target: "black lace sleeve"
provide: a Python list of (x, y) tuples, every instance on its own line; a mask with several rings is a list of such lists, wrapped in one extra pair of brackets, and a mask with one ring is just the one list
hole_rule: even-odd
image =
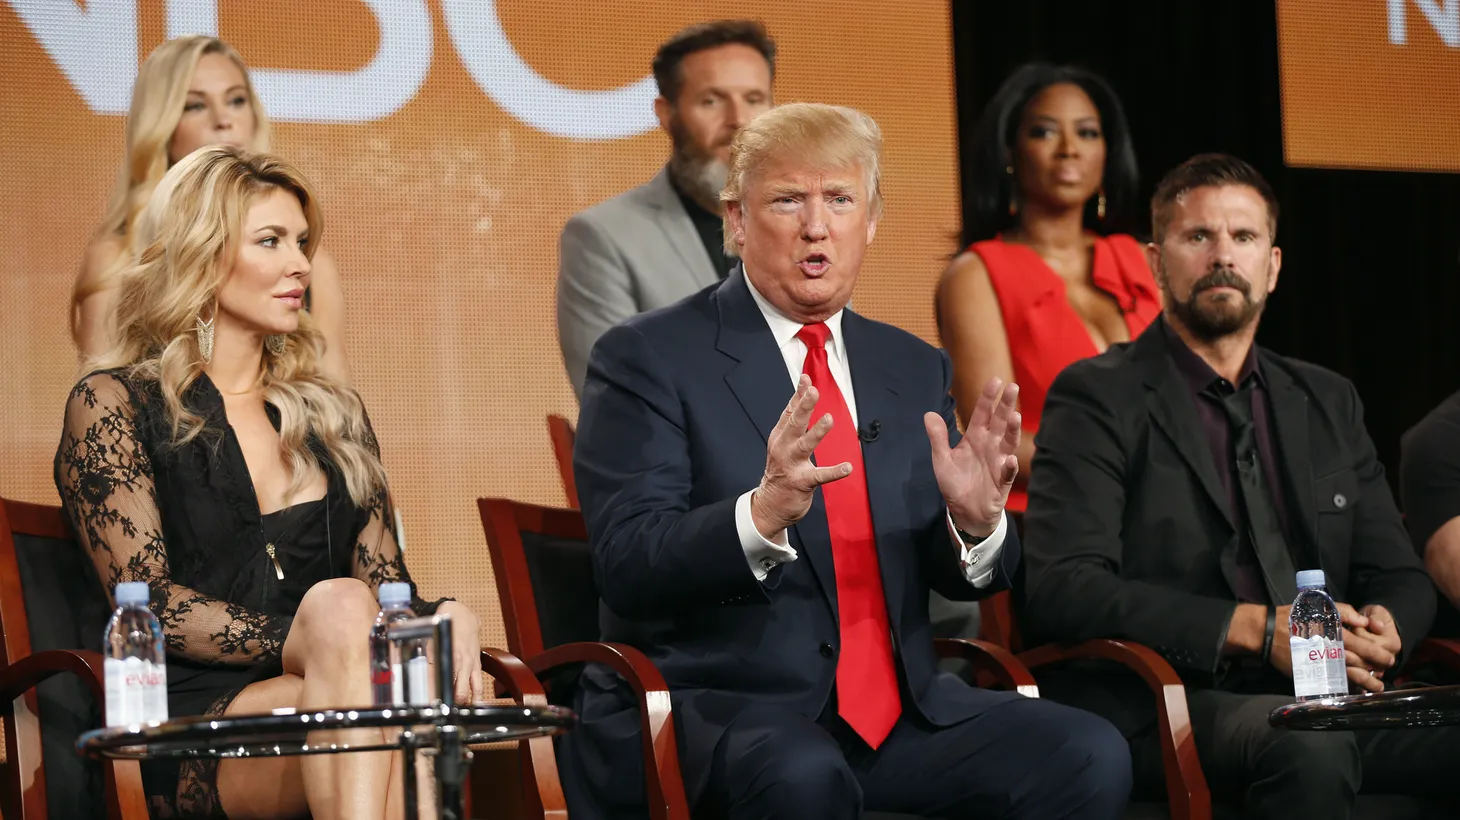
[(151, 588), (151, 608), (161, 622), (169, 652), (192, 659), (212, 663), (253, 664), (280, 656), (289, 619), (272, 617), (172, 582), (149, 455), (137, 431), (134, 399), (124, 383), (114, 376), (98, 372), (81, 381), (69, 396), (62, 435), (55, 463), (55, 478), (62, 505), (82, 545), (88, 550), (109, 593), (119, 581), (143, 581)]
[[(367, 509), (365, 525), (356, 539), (355, 554), (355, 577), (377, 591), (381, 583), (398, 582), (412, 583), (411, 609), (418, 615), (432, 615), (445, 602), (454, 599), (444, 598), (428, 602), (422, 599), (406, 568), (403, 554), (398, 545), (394, 530), (394, 509), (387, 489), (382, 488), (372, 499)], [(378, 457), (380, 449), (371, 429), (368, 444)]]

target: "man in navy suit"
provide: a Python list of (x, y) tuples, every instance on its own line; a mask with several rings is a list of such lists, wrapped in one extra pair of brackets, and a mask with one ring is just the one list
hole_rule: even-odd
[[(976, 689), (936, 669), (927, 602), (930, 588), (952, 599), (973, 600), (1008, 587), (1021, 550), (1002, 510), (1017, 469), (1016, 386), (990, 382), (962, 438), (956, 431), (948, 357), (911, 335), (846, 310), (880, 211), (880, 132), (871, 118), (846, 108), (797, 103), (766, 111), (736, 135), (726, 191), (726, 245), (743, 263), (726, 281), (673, 306), (637, 317), (603, 335), (590, 358), (575, 455), (578, 486), (592, 541), (604, 639), (638, 646), (658, 665), (671, 689), (684, 781), (696, 816), (740, 818), (857, 818), (863, 808), (935, 817), (1108, 818), (1122, 814), (1132, 777), (1126, 743), (1111, 725), (1094, 715), (1014, 693)], [(642, 762), (633, 697), (614, 673), (594, 666), (584, 673), (577, 703), (583, 724), (564, 741), (563, 770), (574, 816), (644, 816)]]

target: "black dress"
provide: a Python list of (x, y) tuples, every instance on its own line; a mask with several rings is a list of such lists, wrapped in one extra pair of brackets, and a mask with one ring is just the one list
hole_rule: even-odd
[[(171, 422), (156, 383), (104, 370), (85, 377), (71, 392), (54, 469), (62, 504), (80, 542), (90, 551), (107, 589), (122, 581), (145, 581), (151, 588), (151, 608), (161, 622), (167, 643), (170, 717), (222, 713), (243, 687), (282, 674), (281, 652), (298, 605), (311, 586), (326, 579), (355, 577), (375, 589), (383, 582), (410, 580), (391, 528), (387, 494), (383, 489), (364, 508), (352, 502), (341, 475), (316, 440), (309, 443), (328, 478), (326, 497), (262, 516), (245, 461), (224, 410), (222, 397), (205, 374), (183, 395), (183, 406), (206, 421), (202, 433), (181, 447), (172, 444)], [(223, 817), (216, 788), (216, 760), (143, 765), (143, 779), (153, 817), (195, 816)], [(412, 600), (417, 614), (432, 614), (440, 603)], [(278, 414), (269, 406), (270, 416), (278, 427)]]

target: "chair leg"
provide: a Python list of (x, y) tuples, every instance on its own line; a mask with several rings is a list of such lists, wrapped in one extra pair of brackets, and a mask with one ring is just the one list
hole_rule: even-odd
[[(518, 747), (522, 781), (522, 794), (527, 816), (565, 820), (567, 816), (566, 802), (559, 778), (552, 737), (539, 737), (519, 742)], [(483, 669), (519, 703), (529, 706), (548, 706), (546, 696), (536, 675), (518, 659), (509, 653), (490, 648), (482, 650)]]

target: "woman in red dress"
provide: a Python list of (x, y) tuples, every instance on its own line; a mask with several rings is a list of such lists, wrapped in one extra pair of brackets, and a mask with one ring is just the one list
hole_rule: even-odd
[(1134, 338), (1160, 314), (1159, 291), (1146, 262), (1141, 244), (1126, 232), (1137, 207), (1137, 170), (1132, 141), (1120, 102), (1104, 80), (1082, 69), (1031, 63), (1011, 74), (987, 107), (975, 135), (976, 159), (972, 174), (971, 217), (964, 231), (965, 251), (953, 260), (939, 282), (936, 305), (940, 337), (954, 364), (953, 392), (963, 424), (990, 376), (1017, 383), (1024, 435), (1018, 453), (1020, 474), (1006, 508), (1022, 513), (1026, 502), (1025, 489), (1046, 392), (1056, 375), (1068, 364)]

